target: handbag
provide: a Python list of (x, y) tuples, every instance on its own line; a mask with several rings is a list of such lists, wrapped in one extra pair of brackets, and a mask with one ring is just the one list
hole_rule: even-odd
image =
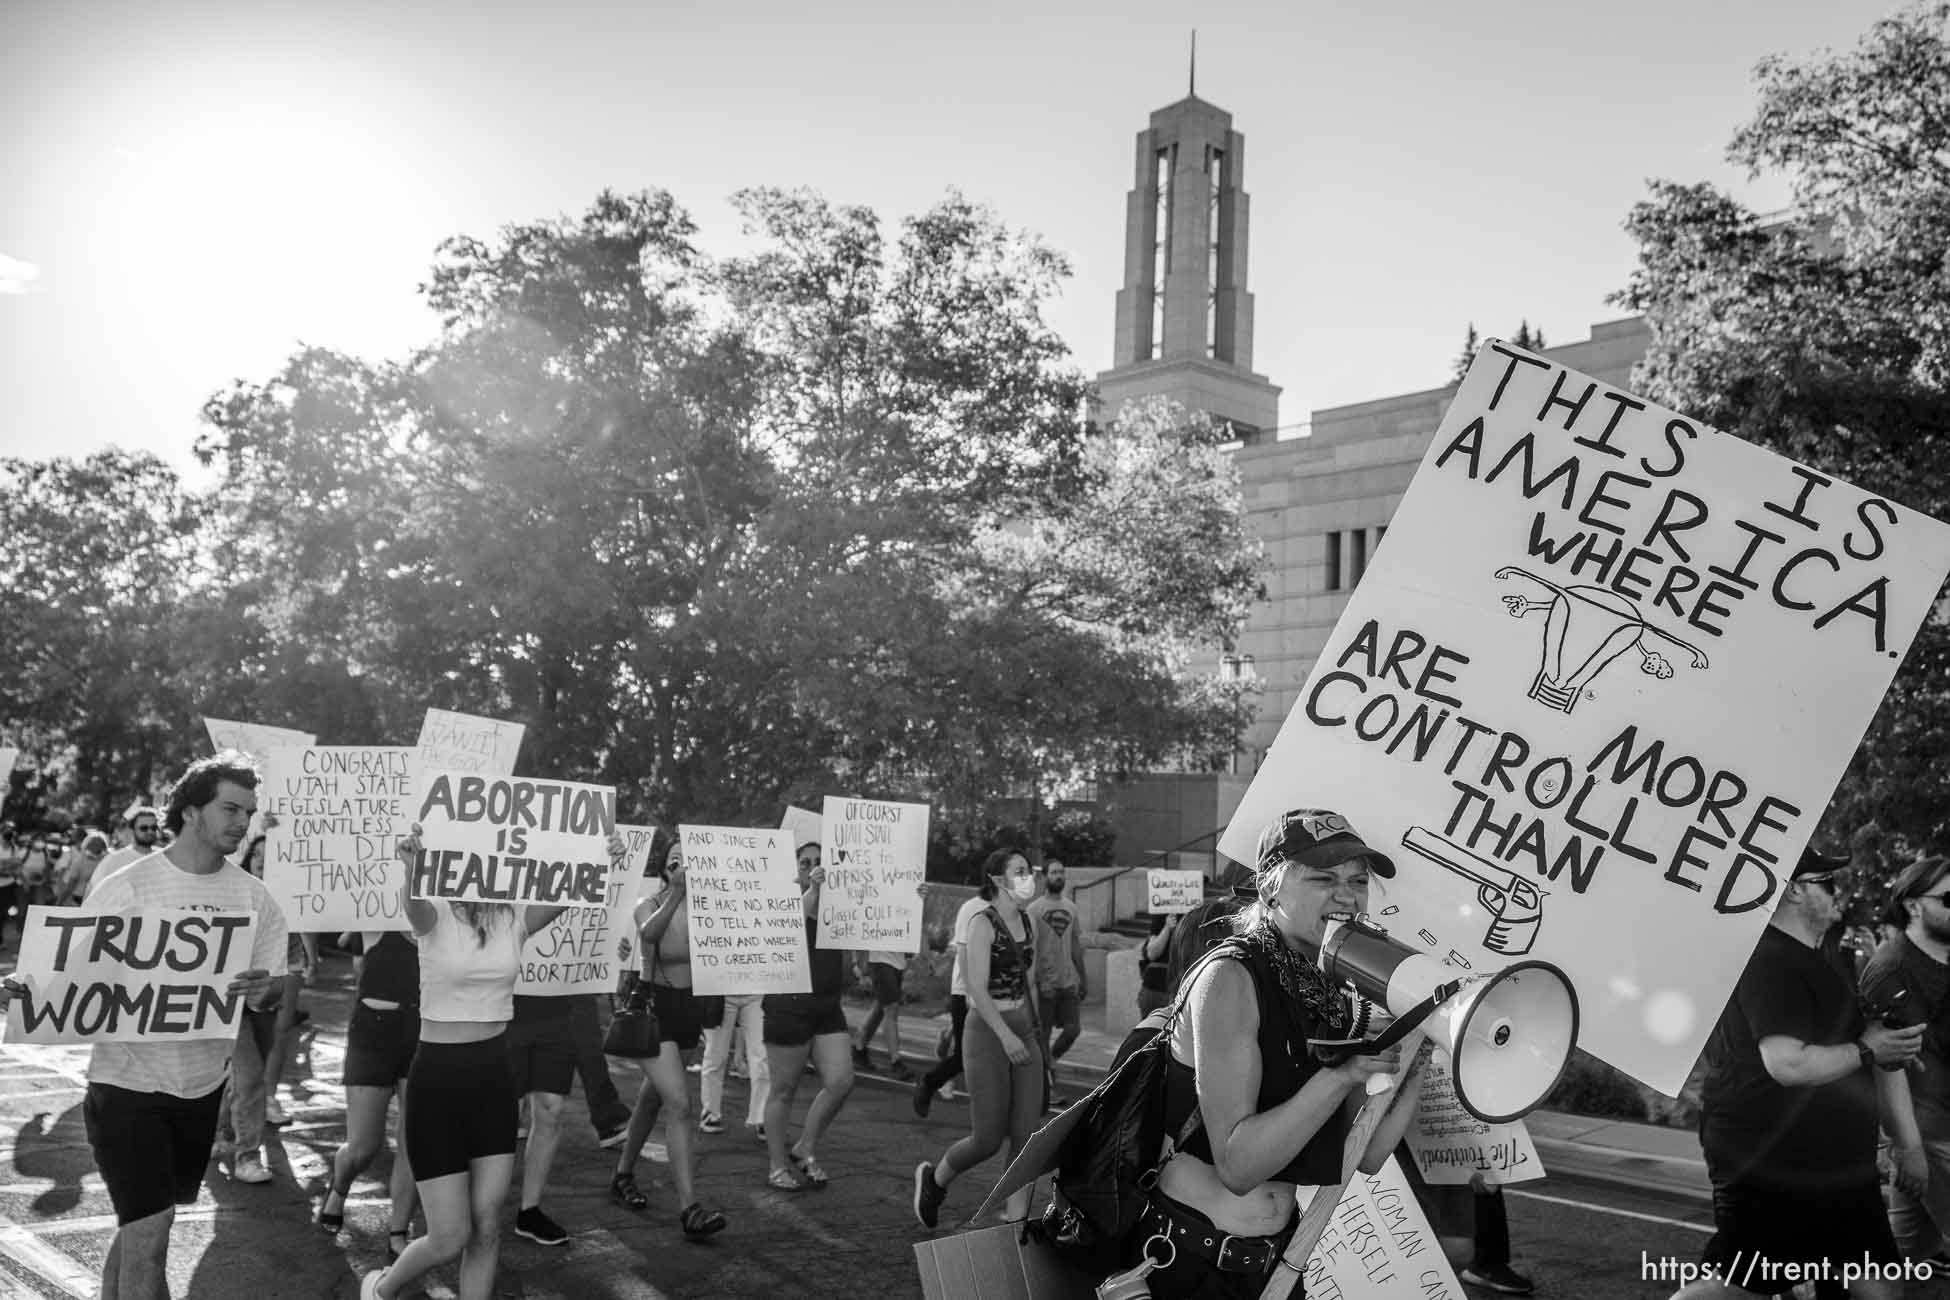
[[(603, 1054), (626, 1059), (644, 1059), (656, 1057), (660, 1052), (660, 1028), (654, 1008), (653, 985), (633, 970), (625, 974), (622, 990), (615, 997), (614, 1012), (605, 1034), (603, 1045)], [(656, 955), (653, 949), (653, 971)]]

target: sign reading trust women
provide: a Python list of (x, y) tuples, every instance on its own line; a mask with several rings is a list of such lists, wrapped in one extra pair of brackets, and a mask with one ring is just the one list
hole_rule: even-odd
[(414, 820), (422, 824), (422, 846), (411, 871), (413, 897), (488, 902), (554, 904), (599, 910), (610, 905), (608, 883), (611, 870), (606, 842), (615, 829), (615, 789), (564, 781), (428, 769), (414, 800)]
[(1906, 650), (1950, 572), (1950, 526), (1528, 353), (1494, 342), (1478, 353), (1396, 514), (1219, 846), (1233, 859), (1251, 862), (1259, 827), (1284, 808), (1332, 809), (1399, 867), (1370, 903), (1396, 937), (1481, 971), (1532, 958), (1557, 964), (1577, 986), (1583, 1047), (1667, 1095), (1680, 1089)]
[(826, 871), (819, 906), (817, 944), (820, 948), (865, 949), (906, 953), (919, 953), (923, 937), (921, 884), (925, 876), (929, 805), (827, 797), (823, 802), (821, 863)]

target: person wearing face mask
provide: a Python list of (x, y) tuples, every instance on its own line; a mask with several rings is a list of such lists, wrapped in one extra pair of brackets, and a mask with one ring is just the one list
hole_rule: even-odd
[(1901, 1262), (1881, 1198), (1877, 1165), (1877, 1095), (1883, 1067), (1905, 1067), (1920, 1054), (1923, 1030), (1919, 1023), (1898, 1030), (1865, 1020), (1850, 974), (1822, 945), (1842, 916), (1849, 861), (1809, 849), (1803, 852), (1706, 1045), (1699, 1134), (1713, 1194), (1715, 1231), (1702, 1255), (1712, 1274), (1681, 1289), (1676, 1298), (1786, 1294), (1808, 1277), (1840, 1278), (1843, 1264), (1885, 1266), (1892, 1275), (1858, 1278), (1847, 1285), (1850, 1296), (1892, 1300), (1902, 1294)]
[[(1042, 894), (1029, 903), (1026, 911), (1034, 927), (1036, 1003), (1040, 1011), (1040, 1045), (1047, 1067), (1053, 1072), (1055, 1063), (1073, 1046), (1081, 1031), (1080, 1006), (1088, 998), (1088, 984), (1077, 907), (1066, 895), (1066, 867), (1054, 857), (1045, 863)], [(1062, 1030), (1052, 1045), (1050, 1036), (1054, 1026)]]
[[(935, 1163), (923, 1162), (915, 1168), (914, 1210), (923, 1227), (934, 1229), (947, 1189), (957, 1178), (991, 1158), (1006, 1140), (1019, 1152), (1038, 1126), (1045, 1102), (1045, 1068), (1035, 999), (1034, 968), (1034, 931), (1025, 910), (1037, 893), (1036, 873), (1023, 853), (998, 849), (984, 861), (983, 874), (995, 887), (992, 902), (970, 920), (964, 956), (968, 1015), (964, 1032), (963, 1061), (970, 1102), (972, 1132), (951, 1146)], [(1026, 1219), (1034, 1184), (1008, 1197), (1004, 1216), (1013, 1221)]]
[(1200, 1124), (1163, 1166), (1132, 1243), (1132, 1264), (1142, 1243), (1161, 1236), (1170, 1242), (1169, 1261), (1146, 1278), (1155, 1297), (1257, 1297), (1280, 1260), (1296, 1227), (1303, 1197), (1341, 1182), (1343, 1150), (1372, 1076), (1394, 1076), (1395, 1101), (1379, 1120), (1358, 1160), (1363, 1173), (1377, 1172), (1402, 1137), (1415, 1112), (1430, 1041), (1417, 1029), (1388, 1051), (1327, 1065), (1308, 1047), (1308, 1040), (1347, 1038), (1353, 1012), (1347, 988), (1328, 983), (1317, 965), (1329, 918), (1367, 912), (1372, 878), (1394, 876), (1394, 863), (1365, 843), (1343, 816), (1321, 809), (1284, 812), (1261, 831), (1256, 858), (1254, 903), (1237, 916), (1235, 932), (1189, 973), (1176, 999), (1166, 1070), (1164, 1131), (1178, 1134), (1196, 1110)]

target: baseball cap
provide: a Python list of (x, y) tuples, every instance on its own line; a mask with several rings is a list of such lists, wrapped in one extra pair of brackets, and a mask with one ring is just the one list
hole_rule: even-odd
[(1363, 856), (1371, 858), (1373, 874), (1392, 878), (1396, 869), (1391, 859), (1365, 843), (1345, 817), (1329, 810), (1299, 809), (1280, 814), (1261, 831), (1255, 868), (1262, 872), (1282, 861), (1293, 860), (1307, 866), (1325, 867)]
[(1824, 853), (1809, 845), (1804, 850), (1791, 876), (1792, 880), (1825, 881), (1851, 868), (1852, 858), (1848, 856), (1838, 856)]

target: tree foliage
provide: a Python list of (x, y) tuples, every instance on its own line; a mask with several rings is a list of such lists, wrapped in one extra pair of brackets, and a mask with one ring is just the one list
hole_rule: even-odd
[[(1760, 64), (1758, 110), (1733, 138), (1728, 157), (1753, 173), (1782, 172), (1792, 183), (1795, 207), (1785, 219), (1764, 219), (1709, 185), (1657, 182), (1626, 223), (1640, 247), (1639, 266), (1615, 301), (1647, 314), (1654, 338), (1636, 381), (1655, 398), (1939, 519), (1950, 517), (1950, 197), (1950, 4), (1932, 2), (1874, 24), (1853, 50), (1798, 63), (1778, 56)], [(1893, 850), (1950, 847), (1950, 795), (1941, 776), (1950, 753), (1950, 633), (1940, 616), (1928, 620), (1854, 761), (1829, 816), (1833, 831), (1887, 841)]]
[[(157, 660), (142, 715), (195, 751), (197, 712), (304, 727), (328, 743), (402, 742), (429, 704), (525, 722), (524, 771), (619, 783), (638, 817), (744, 821), (832, 792), (920, 797), (972, 825), (991, 800), (1229, 747), (1245, 719), (1238, 688), (1191, 672), (1200, 648), (1230, 643), (1259, 589), (1259, 548), (1239, 519), (1237, 479), (1204, 424), (1156, 407), (1099, 430), (1081, 420), (1088, 389), (1041, 313), (1068, 270), (1060, 256), (956, 195), (885, 233), (876, 215), (801, 192), (755, 190), (737, 197), (756, 251), (716, 264), (696, 251), (692, 221), (668, 194), (601, 195), (585, 213), (445, 242), (423, 291), (442, 324), (438, 339), (409, 357), (380, 363), (307, 348), (263, 382), (238, 382), (208, 401), (198, 453), (219, 483), (199, 499), (154, 464), (115, 460), (92, 473), (120, 480), (111, 493), (62, 461), (10, 471), (54, 485), (19, 494), (3, 520), (74, 562), (0, 598), (32, 609), (83, 575), (164, 593), (170, 618), (117, 605), (133, 634), (196, 651)], [(57, 692), (42, 678), (88, 664), (72, 650), (94, 634), (79, 610), (33, 652), (44, 676), (14, 675), (40, 711), (9, 714), (71, 744), (103, 709), (98, 691)], [(99, 496), (70, 538), (52, 523)], [(143, 647), (95, 644), (91, 653), (125, 659)], [(108, 556), (146, 567), (127, 581)]]

